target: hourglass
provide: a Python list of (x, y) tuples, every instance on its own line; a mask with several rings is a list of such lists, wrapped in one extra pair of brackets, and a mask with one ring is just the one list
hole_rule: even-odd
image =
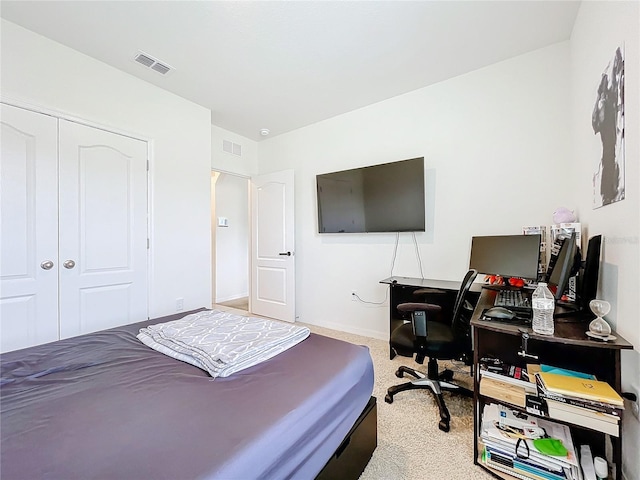
[(591, 310), (597, 317), (589, 324), (589, 331), (586, 332), (588, 336), (602, 340), (611, 340), (616, 338), (611, 335), (611, 326), (602, 318), (608, 314), (611, 308), (609, 302), (595, 299), (590, 301), (589, 306)]

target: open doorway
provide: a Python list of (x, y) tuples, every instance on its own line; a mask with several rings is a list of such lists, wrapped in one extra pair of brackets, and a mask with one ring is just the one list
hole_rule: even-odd
[(249, 279), (250, 257), (250, 224), (249, 201), (249, 178), (234, 174), (215, 171), (211, 173), (212, 251), (212, 296), (214, 304), (225, 306), (249, 312), (250, 283)]

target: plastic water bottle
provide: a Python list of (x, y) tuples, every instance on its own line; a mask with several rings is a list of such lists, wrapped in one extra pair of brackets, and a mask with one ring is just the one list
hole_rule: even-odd
[(546, 283), (540, 281), (532, 296), (532, 304), (533, 314), (532, 327), (533, 331), (539, 334), (549, 335), (553, 335), (554, 331), (554, 321), (553, 317), (555, 305), (554, 297), (548, 288)]

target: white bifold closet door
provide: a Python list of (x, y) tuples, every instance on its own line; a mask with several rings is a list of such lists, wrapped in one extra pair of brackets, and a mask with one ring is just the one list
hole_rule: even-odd
[[(1, 348), (5, 351), (147, 319), (147, 142), (99, 129), (9, 106), (2, 105), (2, 287), (0, 308)], [(5, 146), (5, 131), (11, 141)]]
[(9, 106), (3, 105), (0, 116), (1, 121), (0, 186), (1, 223), (0, 256), (0, 347), (2, 351), (13, 350), (58, 339), (58, 278), (57, 267), (58, 245), (58, 221), (57, 122), (56, 118)]
[(147, 146), (146, 142), (60, 119), (59, 132), (59, 229), (60, 337), (64, 338), (146, 319), (147, 315), (147, 193), (146, 170)]

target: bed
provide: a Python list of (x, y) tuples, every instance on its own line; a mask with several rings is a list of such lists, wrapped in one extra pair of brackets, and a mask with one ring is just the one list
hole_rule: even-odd
[(376, 446), (376, 406), (373, 391), (373, 367), (368, 348), (313, 334), (299, 344), (262, 363), (224, 378), (211, 379), (205, 371), (148, 348), (135, 337), (141, 328), (151, 324), (171, 321), (188, 313), (159, 318), (3, 354), (0, 358), (2, 373), (0, 384), (0, 469), (3, 479), (211, 479), (358, 478)]

